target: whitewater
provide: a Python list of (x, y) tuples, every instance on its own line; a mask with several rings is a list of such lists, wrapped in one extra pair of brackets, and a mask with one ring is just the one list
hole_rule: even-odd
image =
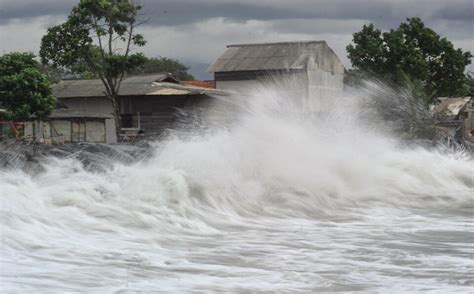
[(342, 292), (385, 293), (467, 293), (474, 290), (473, 259), (474, 160), (469, 152), (441, 146), (428, 147), (401, 141), (390, 131), (394, 127), (361, 114), (373, 116), (363, 102), (367, 92), (342, 97), (332, 104), (324, 115), (315, 114), (312, 101), (282, 94), (281, 88), (267, 86), (256, 89), (253, 96), (227, 97), (207, 106), (209, 124), (203, 128), (196, 119), (195, 128), (179, 128), (151, 144), (149, 155), (127, 163), (114, 157), (103, 159), (102, 169), (89, 168), (75, 156), (60, 158), (51, 155), (40, 159), (41, 170), (35, 172), (13, 167), (0, 169), (1, 233), (0, 281), (2, 293), (117, 293), (154, 292), (177, 293), (265, 292), (294, 293)]

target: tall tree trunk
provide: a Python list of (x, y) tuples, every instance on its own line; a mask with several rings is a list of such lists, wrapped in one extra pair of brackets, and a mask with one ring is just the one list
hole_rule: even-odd
[(120, 141), (121, 127), (122, 127), (121, 120), (121, 103), (120, 98), (117, 94), (115, 97), (109, 97), (110, 101), (111, 100), (114, 111), (114, 118), (116, 131), (117, 141), (118, 142)]

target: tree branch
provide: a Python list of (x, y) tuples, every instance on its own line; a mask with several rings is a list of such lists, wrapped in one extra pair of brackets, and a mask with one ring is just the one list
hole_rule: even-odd
[[(131, 43), (133, 36), (134, 22), (133, 20), (130, 24), (128, 37), (127, 44), (124, 56), (126, 60), (127, 56), (128, 57), (131, 47)], [(117, 87), (117, 94), (119, 90), (125, 73), (125, 71), (122, 71), (118, 80)]]
[(103, 48), (102, 43), (101, 37), (98, 30), (99, 26), (97, 22), (97, 17), (95, 16), (93, 17), (94, 23), (94, 29), (96, 32), (98, 39), (99, 46), (100, 50), (103, 60), (105, 59), (104, 52)]

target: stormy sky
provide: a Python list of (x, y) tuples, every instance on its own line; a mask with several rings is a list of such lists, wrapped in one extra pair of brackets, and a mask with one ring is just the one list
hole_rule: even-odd
[[(351, 67), (346, 55), (345, 46), (350, 43), (353, 33), (361, 29), (363, 24), (373, 22), (376, 26), (385, 30), (396, 27), (408, 17), (418, 16), (422, 18), (426, 25), (453, 42), (456, 47), (474, 52), (474, 1), (470, 0), (141, 0), (148, 23), (140, 28), (149, 44), (140, 50), (150, 57), (164, 56), (179, 59), (192, 68), (189, 70), (199, 79), (211, 78), (210, 74), (206, 72), (208, 65), (213, 62), (224, 49), (227, 44), (261, 42), (309, 40), (326, 40), (347, 67)], [(47, 27), (61, 23), (78, 0), (0, 0), (0, 53), (12, 51), (29, 51), (38, 52), (40, 40)], [(474, 65), (470, 65), (468, 69), (474, 72)]]

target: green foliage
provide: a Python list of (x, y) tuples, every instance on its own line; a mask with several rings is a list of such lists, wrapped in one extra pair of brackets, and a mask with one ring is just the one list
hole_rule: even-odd
[(133, 70), (128, 73), (133, 74), (140, 74), (163, 73), (171, 73), (176, 77), (181, 80), (194, 80), (193, 76), (187, 72), (189, 68), (183, 64), (179, 61), (174, 59), (163, 57), (158, 58), (147, 58), (144, 64), (140, 67)]
[(34, 58), (33, 53), (26, 53), (12, 52), (4, 55), (0, 57), (0, 99), (1, 107), (6, 109), (6, 113), (7, 119), (16, 120), (27, 120), (33, 117), (41, 119), (46, 118), (55, 106), (56, 100), (52, 94), (50, 86), (51, 82), (49, 78), (41, 72), (40, 64)]
[(133, 47), (140, 47), (146, 44), (143, 36), (134, 32), (139, 24), (139, 13), (142, 7), (128, 0), (81, 0), (72, 10), (66, 22), (60, 25), (49, 28), (46, 35), (42, 38), (40, 54), (42, 63), (57, 67), (67, 68), (71, 72), (79, 73), (83, 76), (100, 78), (104, 84), (106, 96), (110, 99), (114, 108), (117, 136), (120, 132), (121, 128), (120, 116), (121, 113), (119, 95), (120, 86), (125, 74), (142, 65), (146, 59), (142, 53), (132, 53)]
[(58, 83), (62, 78), (66, 76), (71, 75), (72, 74), (62, 68), (58, 68), (49, 66), (48, 65), (40, 64), (40, 71), (47, 76), (54, 83)]
[(142, 65), (145, 61), (145, 56), (140, 53), (131, 53), (133, 47), (141, 47), (146, 43), (142, 35), (135, 32), (141, 7), (127, 0), (80, 0), (79, 4), (73, 8), (66, 22), (60, 25), (49, 28), (46, 35), (42, 38), (40, 54), (43, 63), (56, 67), (62, 67), (89, 77), (99, 77), (104, 83), (108, 96), (113, 99), (117, 97), (121, 82), (126, 72)]
[(473, 72), (468, 72), (468, 82), (466, 86), (466, 92), (467, 92), (469, 96), (474, 96), (474, 79)]
[(344, 73), (344, 85), (347, 86), (352, 87), (361, 86), (363, 81), (371, 78), (371, 76), (368, 72), (356, 69), (346, 69)]
[(389, 81), (399, 85), (411, 85), (417, 95), (423, 97), (428, 103), (432, 103), (436, 97), (445, 96), (458, 96), (467, 94), (466, 90), (467, 78), (464, 72), (465, 66), (471, 63), (472, 56), (470, 52), (464, 52), (460, 49), (455, 49), (452, 43), (445, 38), (441, 38), (436, 32), (425, 26), (420, 18), (408, 18), (406, 23), (401, 23), (399, 27), (383, 33), (372, 24), (364, 25), (361, 31), (353, 34), (353, 43), (346, 47), (349, 58), (356, 69), (369, 74)]
[(386, 55), (384, 43), (381, 35), (381, 31), (375, 28), (373, 24), (367, 25), (369, 26), (364, 25), (361, 31), (353, 34), (353, 42), (357, 45), (354, 47), (351, 43), (347, 48), (352, 65), (356, 68), (366, 72), (371, 72), (375, 74), (380, 74), (384, 72), (385, 68), (385, 55)]

